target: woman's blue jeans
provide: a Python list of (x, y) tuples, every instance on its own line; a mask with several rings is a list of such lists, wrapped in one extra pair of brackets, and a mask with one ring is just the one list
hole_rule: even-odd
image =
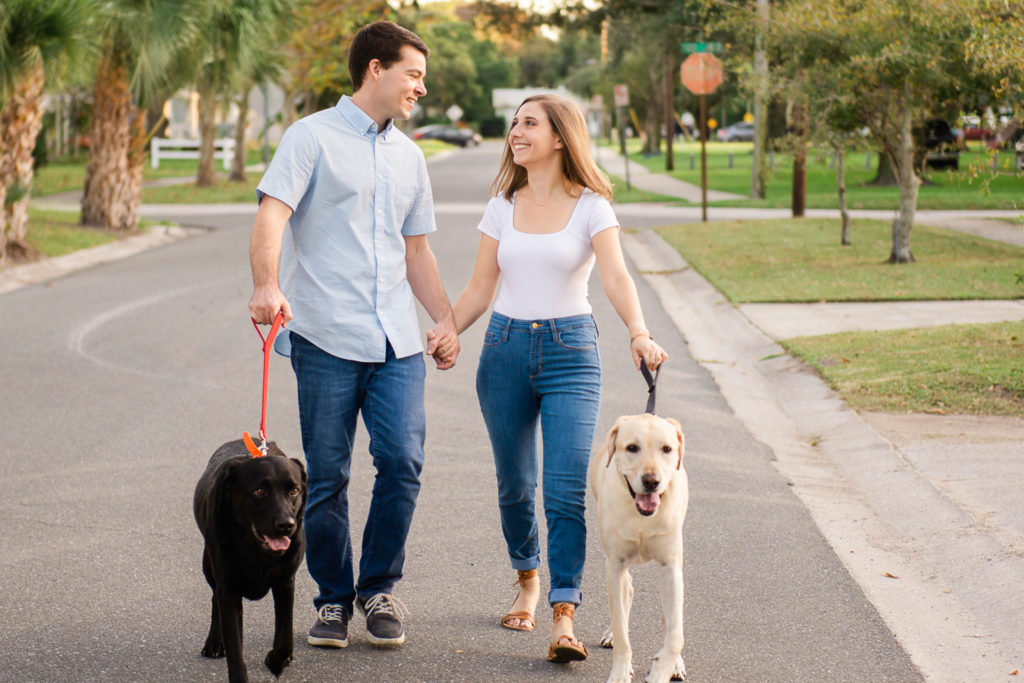
[(495, 458), (501, 523), (513, 569), (528, 570), (540, 566), (540, 546), (535, 504), (539, 465), (537, 433), (539, 425), (543, 444), (543, 500), (548, 532), (548, 564), (551, 580), (549, 603), (580, 603), (586, 543), (585, 502), (587, 471), (600, 404), (601, 373), (596, 324), (591, 314), (544, 320), (520, 320), (493, 313), (487, 329), (477, 375), (477, 392)]
[[(351, 615), (355, 596), (365, 599), (382, 592), (388, 593), (401, 578), (405, 556), (405, 544), (420, 486), (419, 477), (424, 461), (425, 418), (424, 399), (425, 365), (421, 354), (397, 359), (389, 342), (384, 363), (353, 362), (330, 355), (293, 332), (291, 360), (297, 379), (301, 433), (308, 471), (308, 491), (305, 518), (307, 568), (321, 591), (313, 601), (317, 609), (325, 604), (341, 604)], [(352, 450), (359, 411), (370, 438), (369, 449), (377, 473), (362, 541), (358, 584), (354, 584), (347, 492)]]

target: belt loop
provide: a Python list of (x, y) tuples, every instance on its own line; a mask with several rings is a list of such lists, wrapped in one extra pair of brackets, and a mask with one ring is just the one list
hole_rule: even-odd
[(502, 332), (502, 342), (504, 343), (508, 342), (509, 334), (512, 324), (512, 318), (505, 316), (504, 324)]

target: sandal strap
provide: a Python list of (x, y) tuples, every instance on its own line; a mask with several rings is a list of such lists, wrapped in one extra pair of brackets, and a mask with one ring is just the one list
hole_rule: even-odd
[(573, 619), (576, 605), (572, 603), (562, 602), (553, 604), (553, 617), (554, 621), (558, 621), (561, 617), (567, 617), (571, 620)]
[(518, 579), (511, 585), (523, 587), (525, 581), (538, 577), (538, 570), (535, 568), (528, 570), (517, 570), (518, 574)]

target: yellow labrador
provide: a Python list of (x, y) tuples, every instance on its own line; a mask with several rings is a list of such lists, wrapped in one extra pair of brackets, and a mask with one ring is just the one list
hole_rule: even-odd
[(628, 620), (633, 597), (632, 581), (628, 566), (653, 561), (659, 565), (665, 639), (663, 646), (654, 658), (646, 682), (657, 683), (686, 678), (683, 657), (683, 525), (688, 503), (688, 481), (682, 465), (685, 439), (678, 421), (645, 414), (620, 417), (609, 432), (603, 444), (592, 457), (589, 468), (590, 482), (597, 504), (600, 537), (606, 556), (606, 574), (611, 624), (601, 643), (605, 648), (614, 645), (613, 664), (608, 683), (628, 683), (633, 675), (632, 654), (628, 631)]

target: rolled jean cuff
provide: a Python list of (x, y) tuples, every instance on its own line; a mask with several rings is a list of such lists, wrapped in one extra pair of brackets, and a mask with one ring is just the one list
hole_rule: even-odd
[(580, 589), (572, 588), (559, 588), (553, 589), (549, 592), (548, 601), (550, 605), (563, 602), (577, 605), (581, 604), (582, 599)]
[(527, 571), (538, 568), (540, 563), (540, 555), (536, 555), (530, 558), (522, 559), (510, 558), (512, 568), (518, 571)]

